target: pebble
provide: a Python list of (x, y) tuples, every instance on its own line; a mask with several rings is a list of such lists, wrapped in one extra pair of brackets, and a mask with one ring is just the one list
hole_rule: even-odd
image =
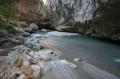
[(24, 61), (23, 64), (23, 66), (27, 66), (26, 67), (30, 66), (30, 65), (29, 61)]
[(74, 61), (77, 62), (81, 61), (81, 59), (79, 58), (74, 58)]
[(40, 49), (44, 49), (44, 47), (42, 46), (40, 46)]

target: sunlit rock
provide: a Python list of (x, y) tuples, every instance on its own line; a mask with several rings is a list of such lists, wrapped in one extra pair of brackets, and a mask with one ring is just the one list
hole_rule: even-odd
[(35, 65), (31, 65), (31, 67), (33, 71), (33, 76), (32, 77), (36, 79), (40, 78), (42, 76), (42, 72), (40, 71), (42, 71), (40, 67), (41, 66)]
[(31, 66), (24, 66), (24, 65), (21, 67), (21, 71), (24, 73), (22, 74), (26, 74), (24, 75), (28, 77), (26, 78), (31, 78), (33, 73)]
[(20, 56), (18, 55), (17, 54), (13, 62), (13, 66), (16, 67), (21, 67), (22, 63), (22, 60)]
[(21, 75), (19, 75), (21, 76), (16, 79), (27, 79), (27, 77), (23, 74)]
[(77, 62), (81, 61), (81, 59), (79, 58), (74, 58), (74, 61)]

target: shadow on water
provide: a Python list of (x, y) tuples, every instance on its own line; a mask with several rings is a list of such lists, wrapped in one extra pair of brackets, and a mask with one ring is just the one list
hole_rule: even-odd
[(102, 42), (109, 43), (116, 45), (120, 45), (120, 40), (114, 40), (107, 38), (98, 37), (92, 36), (94, 37), (88, 36), (84, 36), (90, 38), (94, 40), (97, 40)]

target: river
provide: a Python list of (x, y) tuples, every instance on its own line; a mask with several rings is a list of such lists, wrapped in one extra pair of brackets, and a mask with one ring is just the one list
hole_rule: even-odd
[(102, 41), (98, 39), (91, 38), (86, 36), (67, 34), (69, 35), (63, 34), (61, 32), (56, 34), (56, 33), (53, 32), (53, 33), (49, 34), (47, 39), (46, 37), (44, 40), (44, 43), (49, 47), (54, 48), (62, 52), (63, 52), (62, 57), (72, 61), (73, 59), (77, 57), (80, 58), (85, 61), (101, 69), (118, 76), (120, 77), (120, 45), (118, 44), (114, 44), (106, 41)]

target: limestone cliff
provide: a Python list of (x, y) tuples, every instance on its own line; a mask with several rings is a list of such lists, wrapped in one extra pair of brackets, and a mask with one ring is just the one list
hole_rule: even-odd
[(31, 22), (35, 21), (33, 22), (38, 21), (41, 19), (45, 17), (45, 12), (43, 11), (45, 11), (43, 7), (44, 7), (43, 1), (41, 0), (18, 0), (17, 5), (18, 13), (17, 17), (18, 15), (19, 20), (23, 20)]
[(119, 9), (120, 7), (119, 5), (120, 1), (118, 0), (114, 1), (116, 0), (49, 0), (48, 2), (48, 6), (49, 10), (51, 13), (51, 15), (56, 23), (56, 25), (60, 25), (61, 26), (57, 27), (56, 26), (57, 30), (64, 31), (76, 32), (93, 36), (101, 37), (106, 38), (110, 38), (115, 40), (119, 40), (120, 38), (120, 30), (119, 32), (120, 26), (120, 22), (119, 24), (120, 17), (120, 13)]
[(42, 18), (43, 19), (49, 18), (52, 22), (54, 27), (58, 29), (56, 30), (65, 31), (76, 32), (84, 34), (89, 34), (87, 35), (102, 37), (109, 38), (117, 40), (120, 39), (120, 31), (119, 33), (120, 25), (119, 21), (120, 19), (120, 10), (119, 12), (120, 5), (119, 7), (120, 1), (118, 0), (19, 0), (18, 4), (19, 18), (22, 20), (33, 21), (33, 22), (37, 21), (40, 22)]
[(95, 12), (96, 11), (98, 6), (97, 4), (97, 0), (48, 0), (48, 7), (51, 13), (51, 14), (55, 21), (57, 21), (58, 25), (70, 22), (74, 23), (75, 22), (79, 22), (83, 23), (87, 21), (92, 20), (94, 18)]

